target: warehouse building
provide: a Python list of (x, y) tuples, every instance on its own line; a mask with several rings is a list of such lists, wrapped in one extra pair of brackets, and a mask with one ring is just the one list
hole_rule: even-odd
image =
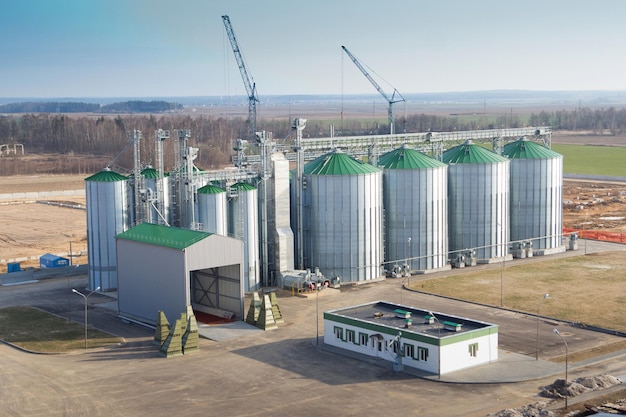
[(380, 358), (394, 363), (397, 370), (408, 367), (434, 374), (443, 374), (493, 362), (498, 359), (498, 325), (484, 322), (377, 300), (376, 302), (328, 311), (324, 313), (324, 344), (364, 355)]
[(150, 324), (156, 324), (158, 312), (163, 311), (170, 320), (175, 320), (190, 304), (194, 310), (222, 317), (244, 319), (243, 252), (243, 242), (233, 238), (210, 233), (146, 223), (142, 223), (116, 236), (118, 287), (118, 309), (121, 317)]

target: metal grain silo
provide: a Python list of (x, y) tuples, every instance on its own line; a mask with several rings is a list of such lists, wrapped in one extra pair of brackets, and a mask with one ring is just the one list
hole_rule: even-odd
[(209, 184), (197, 190), (198, 211), (197, 216), (200, 226), (200, 230), (211, 233), (227, 236), (227, 195), (226, 191), (212, 184)]
[(390, 269), (396, 265), (408, 264), (409, 271), (423, 271), (447, 268), (448, 244), (447, 192), (448, 188), (447, 165), (413, 149), (403, 147), (382, 155), (377, 163), (383, 170), (383, 206), (385, 210), (385, 253), (386, 269)]
[(510, 167), (511, 172), (510, 187), (510, 238), (516, 248), (528, 241), (532, 242), (532, 250), (540, 253), (562, 247), (562, 199), (563, 177), (563, 156), (539, 144), (522, 138), (505, 146), (502, 154), (511, 160)]
[(313, 269), (317, 266), (324, 275), (331, 278), (338, 277), (344, 282), (355, 282), (375, 279), (382, 275), (383, 250), (382, 243), (382, 170), (356, 160), (341, 152), (333, 152), (312, 161), (304, 167), (305, 188), (303, 193), (304, 207), (304, 245), (305, 267)]
[[(160, 178), (157, 169), (151, 167), (147, 167), (140, 172), (144, 179), (144, 184), (148, 198), (149, 206), (148, 212), (149, 216), (146, 220), (151, 223), (162, 224), (171, 224), (170, 206), (171, 196), (170, 189), (170, 183), (169, 176), (165, 175)], [(160, 199), (156, 196), (159, 189), (158, 181), (161, 181), (161, 188), (163, 195)], [(164, 207), (159, 207), (161, 201), (163, 206)]]
[(449, 247), (450, 257), (454, 263), (458, 254), (465, 253), (476, 259), (485, 262), (506, 256), (509, 237), (509, 160), (484, 148), (468, 141), (443, 153), (443, 162), (448, 164), (448, 207)]
[(116, 235), (127, 230), (130, 225), (130, 202), (127, 184), (127, 177), (113, 171), (106, 169), (85, 179), (86, 185), (87, 227), (89, 274), (89, 289), (95, 289), (99, 287), (101, 291), (113, 290), (117, 288), (117, 274)]
[(260, 289), (259, 261), (258, 206), (258, 197), (256, 187), (244, 182), (234, 184), (230, 188), (230, 197), (228, 203), (228, 229), (229, 235), (244, 242), (244, 290), (248, 292)]

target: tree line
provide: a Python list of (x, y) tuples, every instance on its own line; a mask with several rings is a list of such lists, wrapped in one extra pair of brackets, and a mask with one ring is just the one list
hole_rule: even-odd
[(182, 105), (180, 104), (163, 101), (147, 101), (133, 100), (102, 105), (94, 103), (76, 102), (23, 102), (0, 105), (0, 113), (103, 113), (160, 113), (182, 109)]
[(605, 134), (616, 135), (626, 133), (626, 108), (617, 109), (613, 107), (596, 109), (586, 108), (578, 108), (574, 110), (542, 111), (538, 113), (531, 113), (528, 123), (531, 126), (550, 126), (554, 129), (559, 130), (567, 130), (571, 131), (582, 130), (589, 131), (596, 135), (601, 135)]
[[(121, 166), (132, 169), (133, 155), (129, 134), (132, 130), (141, 130), (143, 135), (140, 150), (142, 164), (154, 164), (156, 159), (154, 133), (158, 129), (170, 130), (172, 137), (164, 142), (164, 161), (166, 169), (172, 169), (176, 162), (177, 138), (176, 129), (188, 129), (192, 132), (189, 145), (200, 149), (195, 164), (202, 169), (217, 169), (231, 164), (233, 153), (233, 144), (235, 138), (246, 138), (247, 126), (245, 119), (207, 116), (190, 116), (174, 113), (155, 115), (72, 115), (52, 113), (29, 113), (25, 114), (0, 116), (0, 144), (22, 143), (28, 153), (80, 155), (100, 155), (103, 161), (112, 161)], [(578, 130), (590, 131), (597, 134), (618, 134), (626, 132), (626, 109), (582, 109), (532, 113), (526, 121), (521, 121), (518, 116), (499, 115), (491, 124), (480, 118), (463, 118), (441, 115), (415, 114), (396, 118), (396, 132), (415, 132), (469, 130), (529, 126), (551, 126), (555, 129)], [(349, 119), (336, 123), (336, 134), (342, 136), (368, 134), (385, 134), (390, 131), (387, 123), (364, 119)], [(273, 140), (279, 143), (290, 143), (293, 138), (290, 119), (262, 119), (259, 124), (259, 128), (271, 133)], [(309, 120), (303, 137), (326, 137), (330, 135), (328, 121), (318, 120)]]

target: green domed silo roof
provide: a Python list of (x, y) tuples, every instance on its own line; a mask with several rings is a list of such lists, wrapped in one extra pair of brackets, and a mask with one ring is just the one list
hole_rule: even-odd
[(503, 147), (503, 155), (508, 157), (510, 159), (550, 159), (562, 157), (562, 155), (557, 153), (550, 149), (538, 143), (522, 138), (514, 142), (509, 143)]
[(485, 164), (502, 162), (507, 161), (507, 158), (501, 156), (483, 147), (469, 142), (463, 144), (450, 149), (443, 153), (442, 159), (444, 163), (453, 164)]
[(318, 158), (305, 165), (304, 170), (304, 174), (311, 175), (354, 175), (381, 172), (379, 168), (370, 165), (357, 160), (342, 152), (334, 151)]
[(378, 161), (378, 167), (385, 169), (421, 169), (445, 167), (445, 164), (414, 149), (402, 147), (391, 151), (381, 156)]
[(243, 182), (239, 182), (240, 183), (233, 184), (230, 188), (238, 191), (245, 191), (256, 190), (256, 187), (248, 183)]
[(144, 178), (153, 179), (157, 179), (158, 177), (157, 171), (155, 168), (151, 167), (145, 167), (141, 172), (141, 173)]
[(85, 181), (100, 182), (112, 182), (125, 181), (128, 179), (125, 176), (109, 169), (105, 169), (97, 173), (86, 178), (85, 177)]
[(227, 192), (223, 189), (214, 185), (210, 184), (204, 186), (197, 190), (198, 195), (199, 194), (215, 194), (224, 193)]

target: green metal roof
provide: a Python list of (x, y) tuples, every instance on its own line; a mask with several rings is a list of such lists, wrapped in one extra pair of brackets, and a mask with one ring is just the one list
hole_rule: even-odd
[(115, 236), (119, 239), (129, 240), (182, 250), (208, 237), (211, 233), (197, 231), (148, 223), (143, 223)]
[(503, 147), (503, 155), (508, 157), (510, 159), (550, 159), (563, 157), (561, 155), (538, 143), (522, 138), (514, 142), (509, 143)]
[(85, 181), (100, 182), (111, 182), (126, 181), (127, 177), (116, 172), (107, 169), (99, 172), (89, 177), (85, 178)]
[(197, 191), (198, 194), (216, 194), (223, 193), (227, 192), (225, 190), (221, 188), (211, 184), (207, 184), (199, 189)]
[(305, 165), (304, 170), (304, 174), (311, 175), (354, 175), (381, 172), (379, 168), (370, 165), (357, 160), (342, 152), (334, 151), (318, 158)]
[(232, 190), (241, 191), (245, 191), (256, 190), (256, 187), (248, 183), (244, 182), (238, 182), (240, 183), (233, 184), (231, 187)]
[(443, 153), (442, 161), (449, 164), (487, 164), (507, 161), (507, 158), (501, 156), (483, 147), (469, 142), (463, 144), (450, 149)]
[(444, 167), (447, 165), (416, 150), (404, 147), (402, 147), (391, 151), (381, 156), (378, 161), (378, 166), (385, 169), (423, 169)]
[(144, 178), (153, 179), (157, 179), (158, 177), (157, 171), (155, 168), (151, 167), (147, 167), (141, 171), (141, 173)]

